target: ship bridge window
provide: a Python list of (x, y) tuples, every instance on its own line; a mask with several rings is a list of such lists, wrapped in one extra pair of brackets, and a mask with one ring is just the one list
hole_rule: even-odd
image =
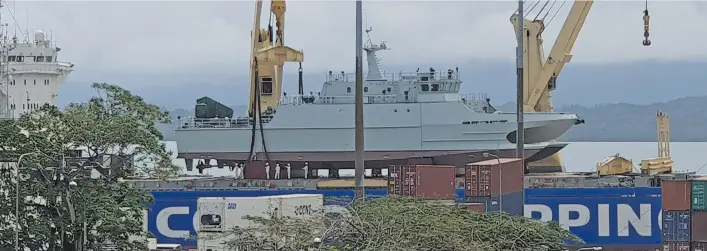
[(432, 85), (431, 91), (439, 91), (439, 84), (432, 84), (431, 87)]
[(429, 89), (430, 89), (428, 84), (422, 84), (421, 87), (422, 91), (429, 91)]
[(22, 56), (17, 56), (16, 58), (16, 62), (24, 62), (24, 57)]
[(52, 62), (53, 58), (52, 56), (46, 56), (46, 62)]
[(364, 87), (364, 92), (368, 92), (368, 87)]
[(347, 87), (346, 89), (347, 93), (351, 93), (351, 87)]
[(25, 56), (25, 57), (24, 61), (29, 62), (35, 62), (35, 57), (33, 56)]
[(11, 62), (15, 62), (16, 60), (16, 56), (8, 56), (8, 61)]
[(38, 56), (35, 58), (35, 62), (44, 62), (44, 57), (42, 56)]
[(273, 78), (267, 77), (265, 77), (261, 79), (261, 93), (265, 95), (272, 95), (273, 91)]

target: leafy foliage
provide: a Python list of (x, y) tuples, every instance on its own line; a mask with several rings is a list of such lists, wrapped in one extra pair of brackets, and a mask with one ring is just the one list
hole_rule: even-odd
[[(85, 103), (71, 104), (63, 112), (48, 104), (14, 121), (10, 120), (0, 121), (0, 192), (0, 248), (14, 246), (14, 234), (17, 178), (19, 175), (19, 203), (20, 245), (31, 250), (82, 250), (86, 248), (100, 250), (108, 245), (121, 250), (144, 250), (147, 232), (143, 230), (143, 210), (153, 200), (148, 193), (121, 183), (117, 179), (136, 174), (164, 177), (176, 174), (178, 169), (171, 164), (169, 153), (161, 142), (156, 122), (168, 120), (168, 115), (155, 106), (146, 103), (140, 98), (117, 86), (103, 83), (93, 83), (98, 95)], [(70, 151), (82, 148), (88, 156), (71, 156)], [(19, 165), (20, 174), (16, 176), (14, 170)], [(140, 163), (134, 166), (133, 161)]]
[[(229, 232), (227, 245), (245, 247), (249, 250), (277, 250), (288, 251), (313, 250), (350, 250), (365, 251), (382, 250), (405, 251), (409, 250), (464, 251), (493, 250), (563, 250), (567, 248), (566, 240), (578, 243), (583, 242), (553, 221), (546, 223), (523, 217), (497, 213), (478, 213), (458, 205), (440, 205), (410, 198), (388, 197), (355, 204), (339, 215), (328, 213), (321, 217), (309, 218), (280, 218), (276, 219), (252, 218), (249, 225)], [(320, 242), (314, 242), (315, 238), (319, 238)]]

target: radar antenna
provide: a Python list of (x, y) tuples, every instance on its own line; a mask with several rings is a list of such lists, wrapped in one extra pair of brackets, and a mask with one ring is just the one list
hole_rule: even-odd
[(389, 50), (385, 41), (383, 41), (378, 45), (373, 43), (371, 38), (370, 33), (373, 29), (370, 27), (365, 30), (367, 38), (367, 42), (363, 49), (367, 52), (367, 62), (368, 72), (366, 80), (379, 81), (384, 81), (385, 79), (382, 73), (383, 72), (379, 64), (380, 60), (376, 56), (375, 52), (382, 50)]

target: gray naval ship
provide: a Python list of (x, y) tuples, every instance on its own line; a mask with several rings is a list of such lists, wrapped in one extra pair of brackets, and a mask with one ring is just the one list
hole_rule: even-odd
[[(462, 85), (459, 68), (440, 71), (431, 68), (427, 71), (387, 73), (381, 69), (376, 52), (389, 49), (385, 43), (373, 44), (369, 37), (364, 49), (367, 56), (367, 74), (364, 84), (365, 167), (372, 170), (373, 176), (381, 176), (382, 170), (393, 164), (437, 164), (454, 165), (460, 168), (468, 163), (484, 159), (482, 152), (491, 152), (501, 157), (515, 157), (516, 114), (499, 111), (492, 106), (488, 95), (479, 93), (463, 94), (459, 92)], [(327, 169), (331, 178), (338, 178), (338, 169), (354, 169), (354, 73), (329, 72), (320, 92), (303, 95), (300, 69), (300, 95), (284, 94), (275, 109), (268, 109), (261, 122), (249, 116), (233, 118), (233, 111), (207, 97), (197, 100), (195, 117), (180, 118), (175, 134), (179, 158), (184, 158), (190, 172), (195, 165), (201, 173), (205, 168), (239, 166), (246, 179), (263, 179), (271, 166), (291, 169), (293, 178), (315, 177), (318, 170)], [(538, 161), (555, 153), (567, 145), (552, 142), (570, 128), (583, 122), (577, 115), (564, 113), (525, 113), (525, 161)], [(562, 171), (562, 167), (545, 167), (544, 170), (530, 170), (530, 172)]]

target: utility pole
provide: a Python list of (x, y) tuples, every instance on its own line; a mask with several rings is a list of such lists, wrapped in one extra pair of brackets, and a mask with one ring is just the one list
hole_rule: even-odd
[(355, 201), (360, 201), (364, 196), (364, 185), (363, 187), (365, 170), (364, 161), (364, 139), (363, 106), (363, 87), (362, 46), (362, 0), (356, 0), (356, 57), (355, 62), (356, 66), (355, 101)]
[(521, 159), (524, 165), (524, 124), (523, 120), (524, 114), (524, 97), (523, 74), (523, 50), (524, 52), (523, 44), (524, 22), (523, 6), (524, 2), (523, 0), (518, 0), (518, 11), (517, 51), (517, 102), (517, 120), (516, 157)]

